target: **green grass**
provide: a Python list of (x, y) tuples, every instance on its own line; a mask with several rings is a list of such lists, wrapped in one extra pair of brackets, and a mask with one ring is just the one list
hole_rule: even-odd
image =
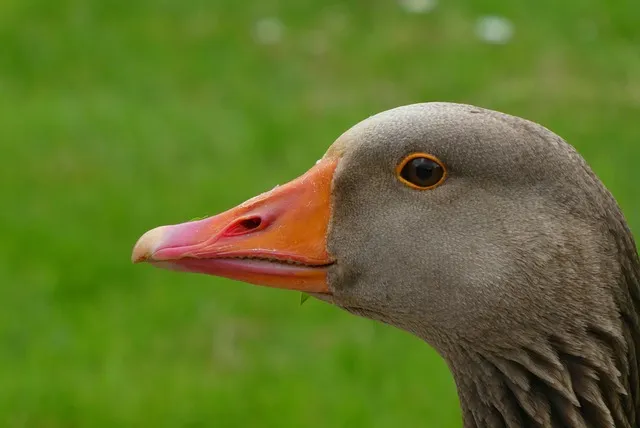
[[(617, 197), (637, 235), (640, 225), (639, 171), (640, 155), (640, 55), (640, 5), (629, 0), (443, 1), (431, 14), (408, 14), (393, 1), (252, 0), (248, 1), (157, 1), (3, 0), (0, 4), (0, 256), (0, 427), (333, 427), (460, 426), (460, 419), (454, 384), (443, 362), (427, 345), (405, 333), (352, 316), (313, 300), (299, 307), (299, 295), (202, 276), (183, 275), (129, 264), (130, 251), (137, 237), (148, 228), (221, 211), (306, 171), (342, 131), (372, 113), (403, 104), (432, 100), (468, 102), (523, 116), (544, 123), (576, 146)], [(474, 34), (474, 21), (483, 14), (504, 15), (515, 23), (515, 37), (504, 47), (480, 43)], [(251, 34), (255, 21), (276, 16), (285, 25), (281, 43), (258, 45)]]

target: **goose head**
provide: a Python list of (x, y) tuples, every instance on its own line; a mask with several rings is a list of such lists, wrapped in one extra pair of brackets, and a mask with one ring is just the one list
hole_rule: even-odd
[(299, 290), (353, 313), (399, 327), (427, 341), (443, 356), (453, 373), (460, 398), (465, 427), (582, 426), (635, 426), (640, 397), (637, 354), (640, 350), (640, 271), (635, 243), (617, 203), (582, 158), (569, 144), (547, 129), (530, 121), (474, 106), (446, 103), (427, 103), (400, 107), (372, 116), (349, 129), (334, 142), (323, 158), (304, 175), (219, 215), (197, 221), (153, 229), (140, 238), (133, 251), (133, 259), (172, 269), (221, 276), (255, 284)]

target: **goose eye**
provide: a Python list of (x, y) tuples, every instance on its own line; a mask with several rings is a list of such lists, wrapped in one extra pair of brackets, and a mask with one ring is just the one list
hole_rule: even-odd
[(400, 180), (411, 187), (423, 190), (430, 189), (440, 184), (444, 179), (446, 175), (445, 168), (438, 159), (430, 155), (422, 154), (413, 154), (406, 158), (398, 167), (398, 173)]

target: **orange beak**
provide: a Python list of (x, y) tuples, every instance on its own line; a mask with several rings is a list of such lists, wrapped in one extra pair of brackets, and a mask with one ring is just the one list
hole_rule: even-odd
[(159, 267), (175, 270), (213, 275), (265, 286), (328, 294), (327, 269), (333, 262), (326, 249), (327, 230), (330, 214), (331, 183), (338, 160), (325, 158), (299, 178), (254, 198), (226, 212), (201, 220), (156, 228), (145, 233), (134, 246), (132, 257), (133, 262), (149, 262)]

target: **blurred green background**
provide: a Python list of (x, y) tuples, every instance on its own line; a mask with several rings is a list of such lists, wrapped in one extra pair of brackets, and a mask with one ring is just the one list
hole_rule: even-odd
[(460, 426), (460, 418), (454, 384), (443, 362), (427, 345), (403, 332), (349, 315), (314, 300), (299, 307), (299, 295), (203, 276), (179, 274), (129, 264), (131, 247), (148, 228), (221, 211), (306, 171), (342, 131), (371, 114), (403, 104), (433, 100), (467, 102), (523, 116), (545, 124), (577, 146), (618, 199), (635, 233), (640, 229), (639, 173), (640, 151), (640, 3), (629, 0), (448, 1), (204, 0), (1, 0), (0, 5), (0, 269), (0, 427), (333, 427)]

